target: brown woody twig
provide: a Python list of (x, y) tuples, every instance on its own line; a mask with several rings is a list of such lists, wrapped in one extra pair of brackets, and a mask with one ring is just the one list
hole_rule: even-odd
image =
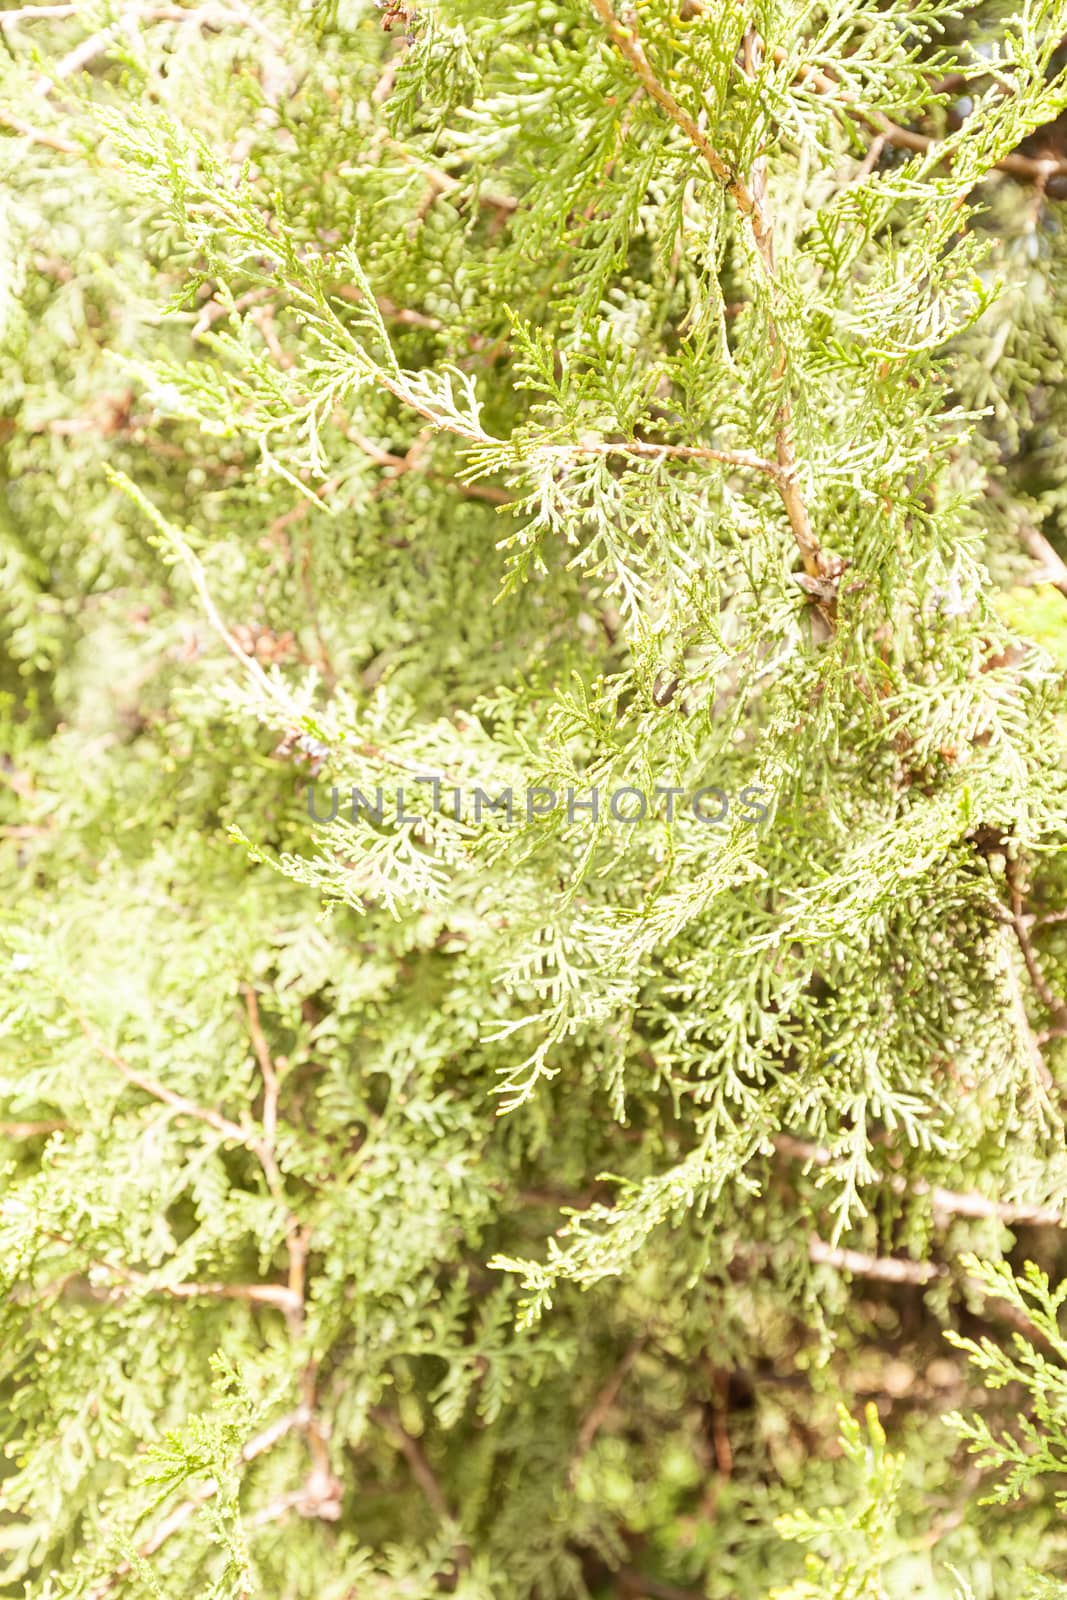
[(580, 1463), (590, 1449), (616, 1401), (625, 1381), (635, 1362), (648, 1341), (649, 1335), (643, 1332), (633, 1340), (599, 1392), (579, 1431), (568, 1472), (568, 1484), (573, 1489)]
[(865, 1253), (846, 1248), (831, 1246), (814, 1234), (809, 1240), (808, 1255), (812, 1263), (830, 1266), (857, 1276), (888, 1283), (924, 1285), (947, 1274), (947, 1268), (937, 1264), (893, 1257), (875, 1257)]
[[(996, 1200), (974, 1191), (957, 1191), (930, 1184), (921, 1179), (906, 1180), (899, 1174), (883, 1175), (883, 1179), (894, 1193), (929, 1198), (935, 1213), (978, 1219), (995, 1219), (1009, 1226), (1025, 1225), (1067, 1227), (1067, 1215), (1052, 1207)], [(833, 1154), (825, 1147), (781, 1133), (774, 1138), (775, 1149), (783, 1156), (824, 1167), (834, 1164)]]

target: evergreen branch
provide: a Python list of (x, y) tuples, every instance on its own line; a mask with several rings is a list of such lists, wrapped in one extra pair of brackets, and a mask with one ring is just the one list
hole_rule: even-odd
[[(855, 113), (890, 144), (919, 153), (935, 152), (942, 161), (951, 162), (955, 152), (946, 146), (946, 141), (897, 125), (879, 114), (859, 112)], [(1012, 151), (991, 163), (992, 170), (1000, 170), (1020, 178), (1043, 185), (1053, 178), (1067, 176), (1067, 159), (1052, 157), (1029, 157), (1018, 151)]]
[[(634, 26), (623, 26), (607, 0), (590, 0), (614, 44), (644, 88), (694, 146), (733, 201), (750, 228), (757, 255), (769, 287), (775, 282), (775, 262), (771, 221), (765, 203), (765, 182), (759, 166), (751, 185), (732, 170), (693, 119), (661, 83), (648, 60)], [(791, 404), (786, 393), (777, 408), (775, 438), (777, 466), (775, 481), (808, 576), (817, 580), (837, 576), (833, 563), (826, 559), (815, 534), (806, 502), (799, 483)], [(768, 325), (775, 381), (785, 384), (788, 365), (788, 352), (772, 314)], [(828, 623), (832, 623), (832, 604), (817, 598), (816, 605)]]
[(1042, 1001), (1055, 1017), (1058, 1026), (1067, 1021), (1067, 1003), (1052, 990), (1042, 970), (1024, 922), (1020, 914), (1021, 902), (1017, 889), (1012, 885), (1012, 911), (1002, 906), (998, 908), (1015, 934), (1032, 985)]
[(456, 416), (451, 416), (434, 409), (404, 381), (404, 374), (396, 377), (377, 366), (373, 374), (374, 380), (405, 405), (431, 423), (434, 427), (453, 434), (469, 442), (491, 447), (500, 445), (501, 441), (488, 434), (481, 428)]
[[(436, 193), (447, 196), (463, 190), (463, 186), (449, 174), (433, 166), (406, 150), (400, 142), (386, 135), (382, 143), (395, 152), (400, 160), (424, 177)], [(520, 202), (513, 197), (478, 188), (478, 203), (505, 213), (515, 212)]]
[[(955, 151), (945, 141), (899, 125), (879, 112), (871, 112), (859, 105), (855, 97), (830, 75), (813, 67), (803, 67), (794, 79), (794, 86), (800, 88), (811, 87), (821, 98), (831, 98), (891, 145), (921, 154), (939, 152), (939, 158), (947, 162), (952, 160)], [(1029, 157), (1016, 150), (994, 161), (993, 167), (1018, 177), (1044, 184), (1053, 177), (1067, 175), (1067, 160), (1053, 157)], [(772, 48), (771, 57), (776, 63), (783, 64), (790, 60), (789, 52), (782, 46)]]
[[(289, 1266), (289, 1280), (284, 1307), (295, 1337), (302, 1332), (307, 1257), (310, 1243), (310, 1230), (303, 1226), (286, 1202), (283, 1179), (276, 1158), (273, 1142), (274, 1123), (269, 1135), (257, 1136), (210, 1108), (202, 1106), (133, 1068), (120, 1054), (111, 1048), (80, 1010), (64, 997), (65, 1003), (76, 1019), (83, 1033), (96, 1050), (118, 1070), (127, 1081), (161, 1102), (212, 1127), (226, 1138), (248, 1149), (259, 1161), (272, 1196), (286, 1213)], [(271, 1063), (272, 1082), (276, 1085), (276, 1075)]]
[(670, 459), (699, 461), (704, 460), (720, 463), (765, 474), (781, 485), (783, 481), (783, 473), (780, 465), (753, 452), (741, 450), (728, 450), (696, 445), (676, 445), (645, 441), (585, 441), (577, 443), (544, 447), (548, 452), (571, 456), (587, 455), (604, 456), (621, 455), (653, 460)]
[[(1, 523), (0, 864), (3, 874), (0, 1143), (17, 1182), (0, 1229), (10, 1261), (8, 1367), (41, 1372), (15, 1406), (6, 1505), (28, 1519), (8, 1554), (9, 1575), (80, 1595), (302, 1593), (561, 1592), (582, 1586), (690, 1600), (706, 1561), (646, 1579), (682, 1488), (708, 1472), (747, 1505), (775, 1449), (773, 1430), (734, 1427), (749, 1388), (792, 1381), (810, 1302), (827, 1348), (842, 1330), (873, 1359), (889, 1350), (877, 1303), (906, 1302), (932, 1326), (947, 1306), (1009, 1336), (996, 1286), (947, 1247), (962, 1231), (1003, 1258), (1007, 1227), (1067, 1228), (1067, 1160), (1041, 1054), (1067, 1060), (1056, 910), (1064, 901), (1054, 751), (1063, 688), (1037, 651), (998, 653), (983, 595), (1016, 572), (1067, 581), (1047, 542), (1061, 451), (1064, 240), (1035, 192), (995, 179), (994, 156), (1054, 145), (1063, 0), (1029, 0), (1007, 21), (977, 15), (974, 58), (956, 0), (878, 0), (785, 12), (590, 0), (562, 27), (540, 8), (381, 0), (381, 25), (275, 0), (129, 0), (31, 9), (69, 19), (17, 35), (7, 5), (4, 101), (31, 133), (0, 131), (13, 192), (0, 447), (20, 486)], [(847, 1434), (839, 1471), (863, 1478), (862, 1495), (810, 1477), (755, 1511), (816, 1536), (811, 1593), (878, 1588), (875, 1568), (915, 1541), (891, 1527), (898, 1469), (876, 1424)], [(803, 649), (796, 587), (835, 614), (837, 549), (859, 574), (837, 647)], [(1030, 1446), (1064, 1456), (1067, 1387), (1037, 1363)], [(935, 1416), (907, 1426), (906, 1520), (945, 1456)], [(397, 788), (397, 828), (381, 802), (291, 816), (321, 771), (327, 784)], [(482, 793), (491, 817), (434, 802), (401, 811), (410, 775)], [(568, 1492), (622, 1451), (625, 1483), (607, 1520)], [(963, 61), (977, 106), (957, 133), (938, 76)], [(493, 1083), (534, 1102), (502, 1140), (485, 1119)], [(735, 1552), (731, 1593), (763, 1592), (760, 1539)], [(349, 1452), (378, 1478), (373, 1506), (332, 1471)], [(240, 805), (246, 855), (219, 863), (219, 821)], [(714, 834), (693, 790), (724, 783), (732, 818)], [(251, 1436), (291, 1406), (293, 1431), (268, 1462)], [(1001, 861), (1019, 815), (1030, 847), (1010, 896)], [(980, 488), (996, 449), (1006, 503), (982, 526)], [(510, 815), (524, 777), (555, 802), (538, 820)], [(1059, 655), (1057, 596), (1044, 596), (1032, 632)], [(144, 406), (107, 375), (106, 350), (148, 385)], [(51, 990), (55, 963), (87, 1015), (88, 1039)], [(905, 160), (889, 147), (915, 127), (948, 136)], [(159, 1476), (141, 1477), (139, 1441), (166, 1430)], [(211, 1407), (204, 1329), (226, 1332)], [(1064, 1298), (1047, 1286), (1033, 1315), (1050, 1339)], [(979, 182), (998, 202), (992, 232), (965, 202)], [(109, 456), (135, 505), (131, 513), (98, 480)], [(797, 1443), (809, 1460), (824, 1455), (820, 1412)], [(862, 1387), (844, 1362), (830, 1376), (847, 1407)], [(79, 1118), (87, 1082), (116, 1116)], [(993, 892), (976, 880), (974, 853), (995, 859)], [(962, 1151), (1004, 1147), (992, 1172)], [(180, 693), (198, 651), (209, 679)], [(67, 1442), (61, 1489), (48, 1451)]]
[[(161, 1521), (153, 1532), (138, 1548), (138, 1556), (143, 1560), (150, 1558), (176, 1533), (186, 1525), (200, 1508), (217, 1495), (221, 1486), (218, 1480), (213, 1477), (206, 1480)], [(244, 1466), (266, 1453), (293, 1431), (306, 1425), (307, 1411), (302, 1405), (279, 1418), (242, 1446), (234, 1465)], [(133, 1569), (133, 1562), (125, 1560), (90, 1592), (86, 1600), (103, 1600)]]
[[(275, 1153), (280, 1087), (280, 1078), (261, 1024), (257, 996), (251, 984), (242, 985), (253, 1048), (264, 1080), (263, 1149), (258, 1153), (272, 1193), (286, 1214), (286, 1242), (288, 1261), (285, 1313), (294, 1345), (303, 1338), (306, 1325), (307, 1268), (312, 1236), (311, 1226), (303, 1224), (286, 1201), (284, 1182)], [(307, 1360), (299, 1373), (298, 1384), (307, 1419), (304, 1430), (313, 1465), (311, 1477), (291, 1504), (305, 1507), (301, 1513), (335, 1520), (340, 1513), (340, 1487), (330, 1467), (326, 1430), (316, 1411), (318, 1365), (313, 1357)], [(305, 1508), (313, 1503), (318, 1508), (313, 1512)]]
[(156, 528), (166, 544), (181, 558), (212, 629), (270, 702), (278, 700), (275, 687), (258, 662), (243, 649), (222, 618), (211, 593), (202, 564), (182, 534), (164, 518), (158, 509), (125, 474), (105, 466), (105, 473), (111, 483), (129, 497), (145, 514)]
[(202, 1106), (131, 1066), (119, 1053), (112, 1048), (84, 1014), (64, 996), (64, 1002), (76, 1020), (84, 1036), (97, 1052), (115, 1068), (127, 1082), (180, 1113), (191, 1117), (211, 1127), (226, 1139), (257, 1153), (260, 1144), (249, 1131), (210, 1108)]
[(707, 138), (695, 120), (678, 102), (658, 79), (645, 54), (634, 25), (624, 26), (614, 12), (608, 0), (591, 0), (592, 5), (613, 42), (651, 98), (656, 101), (700, 153), (714, 175), (736, 202), (743, 215), (750, 216), (754, 210), (753, 199), (743, 181), (732, 169)]
[[(799, 88), (811, 87), (821, 98), (831, 98), (864, 123), (883, 140), (895, 146), (923, 154), (938, 150), (946, 141), (900, 126), (880, 113), (868, 111), (831, 75), (812, 66), (805, 66), (794, 76), (793, 85)], [(994, 161), (993, 168), (1045, 185), (1052, 177), (1067, 176), (1067, 159), (1051, 157), (1029, 157), (1016, 150)], [(941, 93), (964, 87), (968, 80), (960, 75), (951, 75), (934, 87), (934, 92)], [(774, 46), (769, 54), (778, 65), (790, 62), (790, 54), (783, 46)], [(689, 0), (693, 13), (702, 14), (708, 10), (704, 0)], [(941, 150), (941, 159), (951, 162), (954, 152), (950, 146)]]
[[(157, 508), (125, 474), (105, 467), (107, 477), (142, 509), (185, 565), (210, 626), (270, 703), (282, 712), (288, 722), (292, 723), (292, 708), (253, 656), (243, 649), (224, 619), (212, 595), (203, 566), (183, 535), (164, 518)], [(442, 771), (433, 764), (414, 762), (367, 742), (356, 747), (356, 754), (420, 776), (452, 778), (453, 774)]]

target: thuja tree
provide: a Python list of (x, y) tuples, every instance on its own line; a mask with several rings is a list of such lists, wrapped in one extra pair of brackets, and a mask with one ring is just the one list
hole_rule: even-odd
[(1063, 1336), (1067, 938), (1063, 889), (1067, 259), (1063, 1), (759, 0), (497, 0), (84, 3), (0, 12), (2, 451), (2, 1209), (0, 1590), (14, 1596), (399, 1600), (403, 1597), (998, 1597), (1066, 1594), (1067, 1345)]

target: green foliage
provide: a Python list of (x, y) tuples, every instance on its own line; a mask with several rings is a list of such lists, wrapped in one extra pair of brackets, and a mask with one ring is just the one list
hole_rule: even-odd
[(1012, 590), (998, 597), (997, 606), (998, 612), (1015, 631), (1037, 642), (1051, 655), (1061, 669), (1067, 670), (1067, 618), (1066, 597), (1051, 584), (1042, 584), (1035, 587)]
[[(473, 0), (213, 0), (172, 6), (91, 4), (0, 11), (0, 345), (0, 1276), (0, 1593), (36, 1599), (292, 1600), (603, 1600), (665, 1595), (1006, 1598), (1063, 1593), (1064, 1346), (1056, 1318), (1067, 1270), (1065, 799), (1065, 172), (1055, 146), (1067, 107), (1063, 0), (826, 0), (826, 4)], [(516, 813), (451, 805), (477, 790), (514, 796)], [(626, 823), (608, 802), (623, 788), (647, 797), (647, 816)], [(730, 800), (717, 824), (688, 801), (715, 786)], [(1041, 1339), (1004, 1341), (1005, 1304)], [(1018, 1279), (1017, 1246), (1043, 1263)]]
[(866, 1417), (869, 1439), (865, 1442), (860, 1425), (841, 1408), (841, 1440), (845, 1458), (859, 1471), (861, 1488), (857, 1503), (849, 1508), (825, 1508), (813, 1516), (805, 1510), (779, 1518), (777, 1526), (784, 1537), (806, 1545), (823, 1543), (835, 1552), (834, 1564), (817, 1554), (808, 1557), (806, 1579), (774, 1593), (773, 1600), (877, 1600), (886, 1592), (882, 1581), (886, 1536), (892, 1529), (903, 1461), (885, 1450), (886, 1438), (874, 1403), (870, 1403)]
[[(1024, 1276), (1016, 1279), (1006, 1262), (983, 1263), (967, 1257), (964, 1262), (988, 1291), (1016, 1309), (1028, 1327), (1043, 1340), (1057, 1360), (1051, 1363), (1020, 1331), (1013, 1335), (1014, 1354), (985, 1337), (975, 1342), (950, 1331), (945, 1336), (967, 1353), (988, 1389), (1001, 1389), (1016, 1383), (1026, 1391), (1033, 1415), (1018, 1414), (1018, 1439), (1005, 1431), (995, 1433), (983, 1417), (966, 1420), (957, 1414), (950, 1419), (984, 1466), (1001, 1468), (1004, 1474), (993, 1490), (991, 1500), (1003, 1502), (1022, 1497), (1040, 1475), (1067, 1472), (1067, 1377), (1061, 1364), (1067, 1352), (1067, 1344), (1059, 1328), (1058, 1314), (1067, 1295), (1067, 1284), (1052, 1292), (1047, 1275), (1029, 1261)], [(1056, 1489), (1056, 1502), (1061, 1510), (1067, 1502), (1067, 1490)]]

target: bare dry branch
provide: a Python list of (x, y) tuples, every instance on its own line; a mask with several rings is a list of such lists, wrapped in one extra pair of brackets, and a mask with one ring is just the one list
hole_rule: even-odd
[(242, 986), (248, 1019), (249, 1030), (257, 1060), (264, 1080), (264, 1098), (263, 1119), (264, 1137), (272, 1147), (276, 1136), (278, 1102), (280, 1086), (278, 1077), (261, 1024), (255, 990), (249, 983)]
[(6, 111), (0, 111), (0, 125), (7, 128), (41, 146), (69, 155), (80, 155), (84, 153), (83, 148), (60, 136), (39, 128)]
[(811, 1236), (808, 1249), (809, 1259), (815, 1264), (828, 1266), (876, 1281), (901, 1284), (924, 1285), (947, 1274), (947, 1269), (937, 1264), (893, 1257), (877, 1257), (850, 1249), (832, 1246), (816, 1236)]
[(76, 16), (81, 8), (78, 4), (53, 4), (49, 5), (19, 7), (0, 14), (0, 30), (7, 31), (23, 23), (41, 20), (62, 20)]
[[(190, 1282), (171, 1285), (153, 1283), (149, 1275), (112, 1264), (94, 1263), (94, 1265), (117, 1276), (123, 1281), (150, 1294), (155, 1294), (174, 1299), (194, 1299), (208, 1298), (231, 1300), (274, 1307), (288, 1314), (301, 1303), (290, 1287), (278, 1284), (242, 1284), (203, 1282)], [(121, 1297), (122, 1289), (117, 1287), (112, 1293), (112, 1298)]]
[[(1000, 1201), (973, 1191), (958, 1191), (927, 1183), (921, 1179), (906, 1180), (897, 1174), (879, 1176), (894, 1193), (929, 1198), (936, 1214), (981, 1219), (995, 1219), (1010, 1227), (1021, 1225), (1067, 1227), (1067, 1213), (1052, 1207), (1019, 1202)], [(783, 1134), (774, 1137), (775, 1148), (781, 1155), (825, 1168), (834, 1164), (834, 1156), (824, 1147)]]

